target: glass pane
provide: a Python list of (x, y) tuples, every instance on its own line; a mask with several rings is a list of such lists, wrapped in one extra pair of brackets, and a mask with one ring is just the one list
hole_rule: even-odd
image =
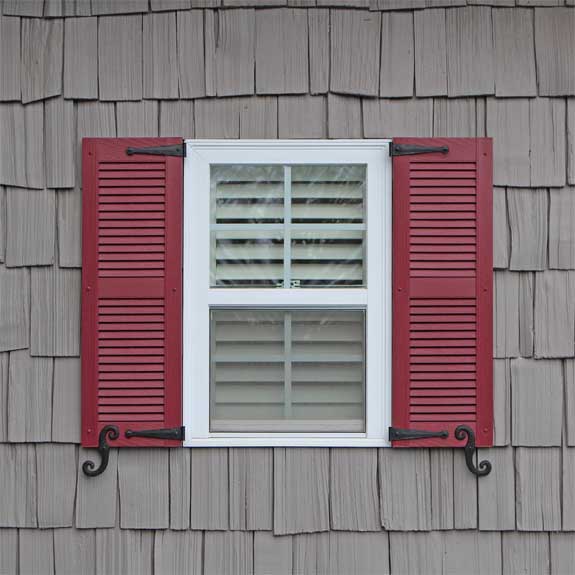
[(279, 287), (294, 288), (317, 287), (360, 287), (365, 285), (365, 210), (366, 166), (362, 165), (212, 165), (211, 170), (211, 285), (219, 287)]
[(360, 432), (365, 430), (365, 312), (358, 310), (233, 310), (211, 310), (211, 431)]

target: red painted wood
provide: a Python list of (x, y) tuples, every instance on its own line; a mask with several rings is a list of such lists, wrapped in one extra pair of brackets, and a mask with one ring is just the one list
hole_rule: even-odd
[(477, 446), (492, 446), (493, 423), (492, 358), (492, 173), (491, 141), (487, 139), (421, 139), (401, 138), (394, 142), (434, 146), (448, 145), (449, 153), (393, 157), (393, 364), (392, 425), (399, 428), (449, 431), (449, 439), (429, 439), (393, 442), (393, 447), (413, 447), (458, 446), (462, 443), (454, 438), (454, 429), (463, 422), (475, 430)]
[(138, 155), (128, 156), (125, 148), (180, 144), (181, 139), (169, 138), (148, 139), (85, 139), (83, 143), (83, 257), (82, 342), (82, 445), (89, 447), (97, 446), (99, 432), (104, 425), (114, 424), (120, 428), (120, 439), (109, 442), (113, 446), (177, 446), (182, 442), (140, 438), (125, 439), (125, 429), (139, 430), (180, 426), (182, 421), (181, 348), (182, 230), (181, 211), (183, 192), (183, 158)]

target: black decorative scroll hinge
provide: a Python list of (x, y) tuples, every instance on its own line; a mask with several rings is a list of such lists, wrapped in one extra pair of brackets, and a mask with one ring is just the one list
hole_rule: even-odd
[(442, 153), (444, 154), (449, 152), (449, 146), (443, 146), (434, 147), (430, 146), (423, 146), (411, 144), (400, 144), (392, 142), (389, 149), (391, 157), (400, 156), (413, 155), (431, 153)]
[(180, 427), (157, 429), (152, 429), (136, 431), (129, 429), (125, 431), (125, 438), (139, 437), (157, 439), (174, 440), (183, 441), (185, 438), (185, 426)]
[(128, 147), (125, 152), (129, 155), (141, 154), (146, 155), (169, 156), (186, 157), (186, 147), (184, 143), (179, 144), (162, 146), (140, 148)]
[(491, 462), (484, 460), (479, 463), (478, 467), (475, 467), (473, 459), (476, 450), (475, 439), (475, 435), (472, 429), (465, 425), (459, 425), (455, 431), (455, 438), (462, 441), (467, 435), (467, 442), (464, 448), (466, 463), (467, 466), (470, 471), (479, 477), (487, 475), (491, 472), (492, 468)]
[(389, 427), (389, 441), (395, 441), (410, 440), (434, 438), (447, 438), (449, 434), (447, 430), (437, 431), (430, 431), (414, 429), (404, 429), (392, 427)]

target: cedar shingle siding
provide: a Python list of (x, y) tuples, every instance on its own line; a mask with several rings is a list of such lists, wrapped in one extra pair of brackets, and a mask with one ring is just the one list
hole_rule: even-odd
[[(0, 574), (213, 574), (407, 574), (464, 573), (565, 575), (575, 563), (575, 197), (575, 126), (575, 0), (3, 0), (0, 23), (0, 270)], [(492, 475), (478, 480), (465, 468), (462, 450), (290, 449), (167, 449), (113, 450), (106, 473), (90, 480), (81, 471), (82, 463), (95, 455), (80, 448), (80, 349), (81, 181), (80, 140), (85, 136), (160, 136), (210, 138), (365, 138), (404, 136), (494, 137), (494, 393), (495, 447), (479, 452), (494, 463)]]

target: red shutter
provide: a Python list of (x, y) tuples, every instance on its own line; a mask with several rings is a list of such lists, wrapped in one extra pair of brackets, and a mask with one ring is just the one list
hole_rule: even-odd
[(181, 345), (183, 158), (153, 155), (127, 155), (127, 147), (146, 147), (181, 144), (181, 138), (147, 139), (84, 139), (83, 146), (82, 405), (82, 445), (96, 447), (100, 430), (107, 425), (118, 426), (120, 438), (109, 443), (114, 446), (179, 446), (179, 441), (143, 438), (126, 438), (125, 432), (178, 427), (182, 425)]
[(466, 442), (455, 439), (454, 430), (460, 423), (468, 426), (475, 432), (477, 446), (492, 445), (493, 424), (492, 391), (492, 148), (490, 139), (403, 139), (395, 139), (393, 143), (432, 147), (448, 146), (448, 152), (395, 156), (393, 164), (393, 427), (412, 430), (449, 431), (448, 439), (432, 438), (393, 442), (394, 447), (458, 446)]

